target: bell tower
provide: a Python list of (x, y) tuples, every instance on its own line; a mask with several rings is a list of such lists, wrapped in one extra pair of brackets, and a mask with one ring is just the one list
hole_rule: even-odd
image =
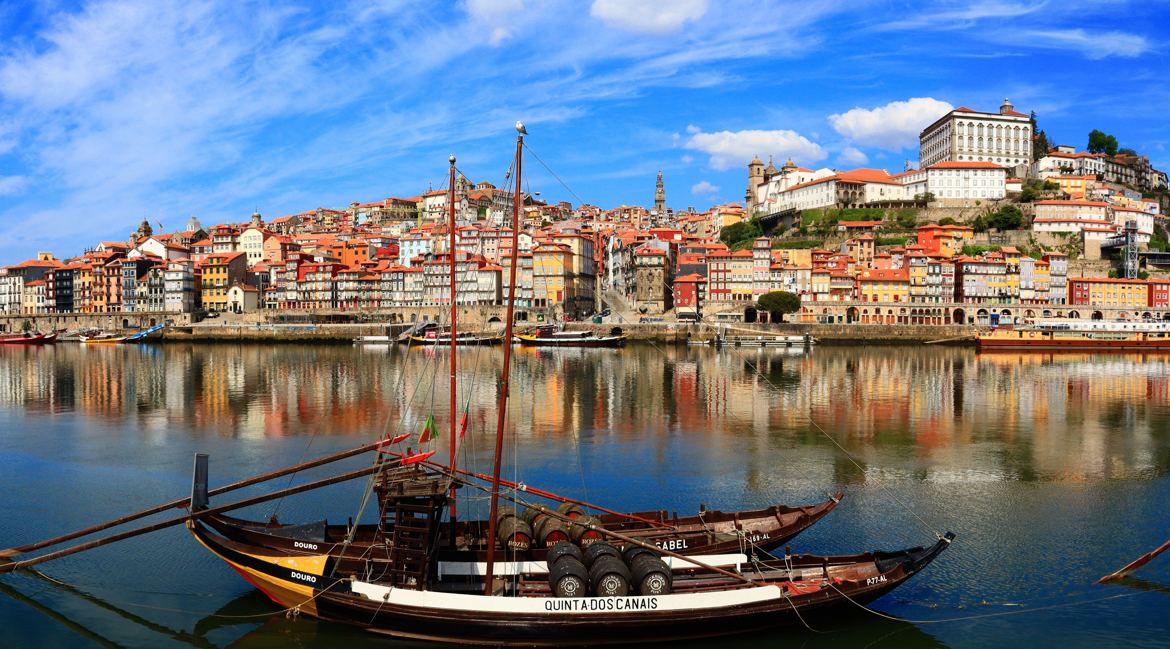
[(657, 175), (655, 195), (654, 212), (661, 214), (665, 212), (665, 192), (662, 172), (660, 170)]

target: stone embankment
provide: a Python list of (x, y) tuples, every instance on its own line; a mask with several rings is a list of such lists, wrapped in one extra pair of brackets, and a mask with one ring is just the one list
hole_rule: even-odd
[[(822, 344), (849, 345), (943, 343), (960, 344), (972, 342), (976, 329), (971, 326), (882, 325), (768, 324), (731, 324), (722, 326), (667, 323), (607, 323), (601, 324), (573, 323), (569, 327), (575, 330), (591, 330), (606, 336), (616, 328), (620, 329), (631, 343), (682, 344), (709, 341), (717, 336), (794, 335), (811, 335)], [(162, 341), (170, 342), (338, 343), (347, 344), (360, 336), (398, 335), (405, 325), (372, 324), (270, 325), (200, 325), (172, 327), (164, 331)]]

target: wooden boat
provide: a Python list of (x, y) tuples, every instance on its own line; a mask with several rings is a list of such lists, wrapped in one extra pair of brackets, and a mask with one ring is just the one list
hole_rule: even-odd
[(1170, 324), (1157, 322), (1132, 322), (1051, 320), (1037, 322), (1018, 328), (999, 328), (981, 332), (976, 337), (980, 351), (1011, 350), (1042, 351), (1083, 350), (1106, 351), (1147, 351), (1170, 352)]
[[(823, 518), (836, 507), (843, 495), (838, 493), (822, 503), (799, 507), (777, 505), (763, 509), (737, 512), (703, 511), (697, 515), (680, 517), (665, 511), (605, 514), (595, 516), (598, 525), (687, 556), (738, 553), (762, 556), (787, 542)], [(378, 525), (331, 525), (326, 521), (287, 526), (276, 521), (253, 521), (216, 514), (203, 519), (216, 533), (235, 541), (277, 550), (303, 549), (310, 543), (315, 551), (348, 561), (370, 555), (371, 547), (385, 545), (389, 538)], [(454, 541), (449, 523), (440, 523), (439, 534), (440, 561), (448, 562), (484, 562), (488, 523), (481, 521), (459, 521), (454, 528)], [(532, 524), (539, 514), (536, 509), (521, 510), (521, 515), (529, 524), (532, 534), (521, 549), (512, 545), (513, 560), (539, 562), (545, 560), (548, 547), (569, 537), (568, 526)], [(572, 518), (585, 514), (585, 508), (570, 504), (565, 509)]]
[[(576, 558), (567, 552), (540, 565), (508, 558), (493, 577), (489, 561), (488, 576), (476, 570), (451, 570), (437, 559), (434, 520), (442, 514), (452, 480), (446, 476), (401, 466), (384, 474), (381, 483), (391, 496), (390, 517), (411, 521), (411, 530), (393, 534), (397, 543), (367, 554), (360, 566), (348, 563), (305, 542), (295, 549), (277, 549), (227, 538), (199, 519), (191, 519), (187, 526), (194, 538), (281, 606), (322, 619), (353, 624), (381, 634), (410, 639), (503, 646), (537, 646), (651, 642), (733, 634), (799, 624), (802, 618), (848, 610), (879, 598), (923, 569), (949, 545), (954, 535), (948, 534), (929, 547), (841, 556), (790, 555), (762, 560), (740, 554), (710, 563), (664, 551), (671, 563), (630, 551), (636, 544), (612, 549), (600, 541), (585, 551), (594, 554), (589, 578), (581, 578)], [(596, 595), (588, 598), (582, 588), (589, 588)]]
[(79, 340), (82, 344), (91, 345), (99, 345), (118, 344), (125, 341), (125, 337), (112, 334), (99, 334), (92, 336), (80, 336)]
[(622, 345), (626, 337), (620, 333), (614, 333), (608, 336), (600, 336), (590, 331), (565, 331), (554, 325), (542, 325), (529, 332), (515, 335), (515, 339), (523, 346), (556, 347), (618, 347)]
[(12, 334), (0, 336), (0, 345), (36, 345), (53, 344), (56, 340), (58, 336), (58, 332), (54, 332), (46, 334), (39, 332), (26, 332), (24, 333)]
[[(503, 343), (504, 335), (460, 333), (455, 336), (455, 345), (465, 346), (486, 345), (498, 345)], [(412, 343), (432, 346), (449, 344), (450, 340), (450, 333), (439, 330), (430, 330), (421, 335), (413, 335), (409, 337)]]

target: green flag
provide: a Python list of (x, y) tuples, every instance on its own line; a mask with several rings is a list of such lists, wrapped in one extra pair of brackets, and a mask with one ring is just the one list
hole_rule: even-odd
[(430, 414), (426, 420), (422, 431), (419, 438), (419, 444), (425, 444), (435, 437), (436, 433), (436, 423), (433, 414)]

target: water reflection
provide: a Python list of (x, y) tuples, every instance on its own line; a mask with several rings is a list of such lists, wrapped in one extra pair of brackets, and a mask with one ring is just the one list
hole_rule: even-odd
[[(274, 604), (258, 591), (252, 591), (231, 600), (216, 610), (192, 622), (187, 614), (177, 628), (151, 619), (150, 612), (140, 614), (131, 610), (133, 604), (120, 605), (68, 584), (32, 571), (19, 587), (0, 582), (0, 595), (33, 611), (40, 616), (35, 623), (47, 637), (47, 629), (73, 635), (95, 646), (111, 649), (133, 646), (170, 646), (200, 649), (270, 649), (288, 647), (395, 647), (399, 649), (416, 649), (444, 647), (436, 643), (383, 639), (355, 627), (273, 612)], [(946, 645), (914, 625), (890, 620), (844, 619), (839, 615), (823, 630), (796, 629), (724, 639), (728, 643), (748, 643), (762, 649), (789, 647), (795, 642), (808, 649), (838, 647), (903, 647), (911, 649), (935, 649)], [(82, 602), (91, 610), (77, 616), (90, 621), (80, 622), (63, 612), (62, 597)], [(670, 644), (679, 649), (701, 649), (724, 645), (705, 640)], [(811, 617), (806, 620), (811, 625), (820, 624), (821, 620)]]
[[(710, 445), (733, 444), (742, 449), (780, 445), (832, 446), (816, 428), (823, 428), (860, 460), (861, 471), (838, 456), (837, 480), (862, 480), (884, 453), (911, 454), (923, 480), (1140, 478), (1164, 474), (1170, 460), (1166, 451), (1170, 394), (1170, 358), (1137, 354), (1093, 355), (978, 354), (964, 349), (920, 348), (875, 349), (823, 348), (798, 356), (779, 350), (634, 347), (621, 350), (517, 350), (511, 414), (520, 441), (687, 436)], [(441, 422), (447, 417), (446, 350), (320, 346), (187, 345), (94, 347), (59, 345), (50, 348), (0, 348), (0, 408), (28, 415), (80, 414), (90, 419), (133, 424), (140, 434), (161, 442), (176, 428), (211, 432), (227, 438), (270, 438), (309, 435), (369, 436), (405, 421), (408, 428), (432, 411)], [(498, 349), (461, 350), (460, 409), (467, 409), (473, 445), (493, 430), (502, 357)]]

